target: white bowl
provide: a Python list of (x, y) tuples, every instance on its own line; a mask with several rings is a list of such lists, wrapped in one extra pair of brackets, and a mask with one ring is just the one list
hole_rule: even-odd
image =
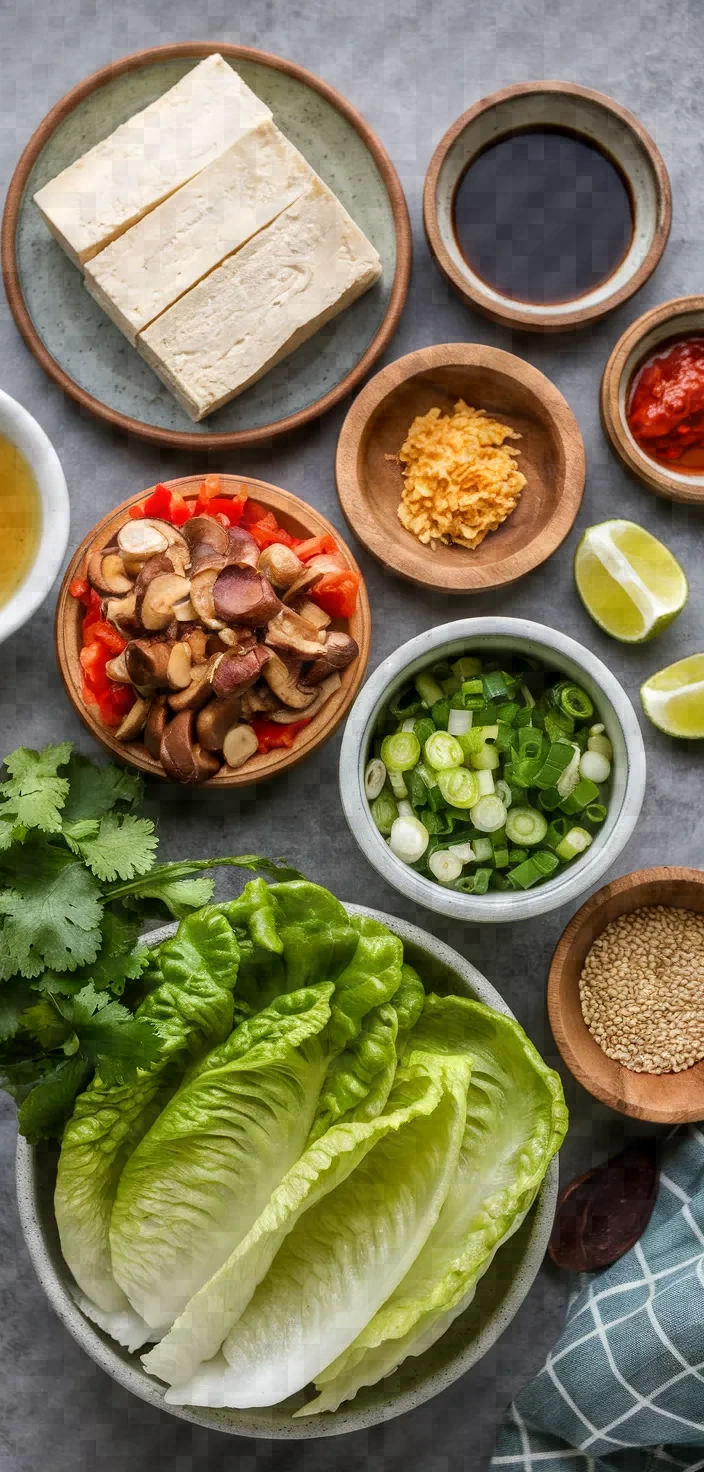
[[(347, 823), (362, 851), (381, 876), (407, 897), (435, 912), (465, 921), (512, 922), (543, 914), (580, 897), (598, 881), (619, 855), (634, 829), (642, 805), (646, 772), (645, 752), (639, 725), (630, 699), (606, 666), (579, 643), (547, 626), (521, 619), (485, 617), (457, 621), (428, 630), (400, 647), (380, 665), (364, 685), (348, 717), (340, 757), (340, 793)], [(607, 816), (586, 853), (554, 878), (526, 892), (490, 892), (483, 896), (467, 895), (427, 879), (396, 858), (374, 824), (364, 790), (364, 772), (375, 723), (392, 695), (414, 675), (432, 662), (487, 648), (524, 653), (579, 682), (592, 698), (613, 747), (611, 793)]]
[[(471, 1368), (494, 1344), (517, 1313), (540, 1268), (552, 1228), (558, 1189), (558, 1159), (552, 1159), (536, 1202), (518, 1232), (502, 1246), (480, 1283), (473, 1304), (459, 1316), (441, 1339), (421, 1356), (408, 1358), (396, 1373), (374, 1386), (360, 1391), (353, 1401), (332, 1412), (301, 1421), (291, 1414), (304, 1400), (302, 1393), (277, 1407), (246, 1410), (219, 1410), (165, 1405), (165, 1387), (143, 1369), (138, 1354), (129, 1354), (84, 1317), (73, 1299), (74, 1281), (61, 1255), (53, 1206), (56, 1152), (47, 1146), (32, 1147), (20, 1136), (17, 1149), (16, 1180), (19, 1215), (30, 1258), (51, 1305), (67, 1330), (98, 1366), (122, 1386), (155, 1407), (203, 1427), (242, 1436), (296, 1440), (324, 1437), (366, 1429), (410, 1410), (440, 1393)], [(347, 903), (346, 911), (379, 919), (403, 940), (406, 956), (417, 967), (428, 988), (473, 998), (508, 1016), (513, 1015), (497, 991), (466, 959), (425, 931), (383, 913)], [(173, 923), (141, 939), (155, 945), (175, 931)]]
[(60, 461), (48, 437), (34, 418), (19, 403), (4, 392), (0, 390), (0, 432), (21, 452), (33, 471), (41, 502), (42, 524), (39, 541), (34, 561), (20, 586), (9, 600), (0, 607), (0, 642), (4, 641), (28, 621), (46, 598), (61, 566), (68, 541), (70, 516), (68, 490)]

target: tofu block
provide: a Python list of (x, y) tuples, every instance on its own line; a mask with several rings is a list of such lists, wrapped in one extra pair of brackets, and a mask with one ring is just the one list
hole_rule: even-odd
[(33, 198), (52, 233), (76, 264), (82, 265), (220, 155), (250, 129), (272, 118), (270, 112), (219, 54), (214, 54), (201, 61), (167, 92), (141, 112), (134, 115), (38, 191)]
[(194, 421), (199, 421), (247, 388), (366, 291), (379, 278), (382, 268), (377, 252), (324, 183), (315, 176), (309, 188), (275, 220), (182, 297), (137, 338), (137, 348)]
[(239, 139), (197, 175), (85, 265), (85, 286), (134, 345), (137, 334), (224, 260), (293, 203), (317, 176), (299, 153), (272, 122), (265, 122)]

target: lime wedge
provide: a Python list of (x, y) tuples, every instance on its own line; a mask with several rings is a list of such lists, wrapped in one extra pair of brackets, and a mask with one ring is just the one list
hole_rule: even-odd
[(704, 652), (691, 655), (668, 666), (650, 677), (640, 688), (641, 700), (646, 714), (656, 727), (674, 737), (691, 739), (704, 738)]
[(681, 611), (687, 601), (688, 585), (683, 569), (666, 546), (645, 529), (628, 520), (612, 520), (591, 527), (584, 534), (576, 551), (574, 567), (575, 580), (580, 597), (591, 616), (606, 633), (624, 642), (639, 643), (651, 638), (668, 626)]

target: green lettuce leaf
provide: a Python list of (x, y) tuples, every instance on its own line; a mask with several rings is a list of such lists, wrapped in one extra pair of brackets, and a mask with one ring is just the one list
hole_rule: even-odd
[(229, 1035), (233, 1017), (233, 989), (237, 979), (238, 948), (234, 933), (224, 917), (206, 909), (183, 921), (175, 935), (159, 947), (160, 984), (146, 996), (136, 1012), (135, 1024), (150, 1024), (158, 1039), (158, 1058), (149, 1071), (140, 1070), (134, 1084), (115, 1086), (98, 1076), (79, 1098), (64, 1132), (58, 1168), (55, 1207), (63, 1255), (83, 1293), (104, 1313), (126, 1313), (129, 1303), (113, 1277), (108, 1230), (117, 1187), (125, 1163), (180, 1082), (184, 1062), (197, 1058)]
[(500, 1246), (520, 1225), (534, 1201), (550, 1161), (564, 1137), (568, 1119), (559, 1078), (545, 1064), (516, 1021), (463, 998), (430, 996), (404, 1056), (404, 1063), (429, 1050), (443, 1056), (469, 1056), (472, 1064), (465, 1129), (455, 1175), (438, 1220), (412, 1267), (351, 1345), (316, 1378), (320, 1397), (295, 1414), (306, 1415), (333, 1410), (363, 1387), (391, 1373), (409, 1355), (418, 1355), (433, 1344), (470, 1303), (480, 1279)]
[[(169, 1404), (201, 1404), (245, 1407), (277, 1404), (302, 1388), (351, 1341), (408, 1270), (434, 1226), (452, 1180), (463, 1134), (470, 1067), (467, 1059), (430, 1059), (426, 1069), (441, 1085), (435, 1108), (428, 1112), (415, 1112), (395, 1130), (386, 1132), (340, 1182), (300, 1214), (225, 1342), (220, 1355), (203, 1364), (189, 1380), (166, 1393)], [(312, 1150), (323, 1151), (324, 1139)]]
[(373, 1119), (385, 1107), (394, 1079), (397, 1061), (396, 1042), (398, 1030), (398, 1017), (391, 1003), (372, 1009), (364, 1019), (358, 1034), (343, 1051), (332, 1059), (325, 1078), (308, 1143), (311, 1144), (342, 1119), (351, 1122)]
[(114, 1275), (136, 1312), (153, 1328), (162, 1332), (174, 1322), (192, 1296), (226, 1260), (259, 1215), (272, 1192), (300, 1154), (309, 1131), (328, 1059), (320, 1036), (329, 1019), (331, 983), (283, 995), (267, 1009), (242, 1024), (192, 1071), (127, 1161), (120, 1178), (112, 1214), (110, 1240)]
[(409, 1034), (418, 1021), (423, 1011), (426, 996), (422, 981), (415, 969), (409, 963), (404, 962), (401, 971), (401, 981), (397, 990), (394, 994), (392, 1004), (396, 1013), (398, 1026), (397, 1039), (397, 1055), (401, 1057)]

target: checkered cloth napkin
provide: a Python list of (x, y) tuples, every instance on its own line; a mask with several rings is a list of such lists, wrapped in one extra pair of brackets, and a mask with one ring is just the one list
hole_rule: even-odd
[(691, 1126), (673, 1136), (664, 1151), (657, 1202), (648, 1227), (637, 1245), (607, 1271), (588, 1279), (570, 1303), (564, 1332), (537, 1378), (522, 1391), (503, 1419), (490, 1472), (667, 1472), (668, 1468), (704, 1470), (704, 1124)]

